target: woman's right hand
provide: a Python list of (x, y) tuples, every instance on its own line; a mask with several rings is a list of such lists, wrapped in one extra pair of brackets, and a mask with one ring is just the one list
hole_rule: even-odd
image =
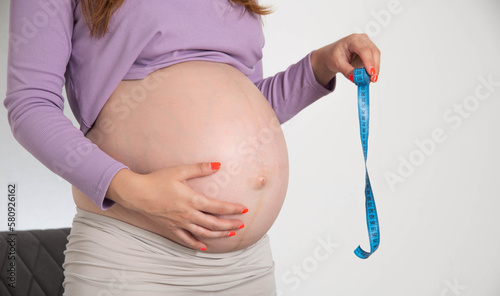
[(126, 169), (120, 170), (115, 176), (110, 184), (107, 197), (128, 209), (141, 213), (154, 222), (166, 229), (165, 237), (194, 249), (206, 250), (206, 245), (194, 237), (209, 238), (216, 238), (227, 237), (232, 231), (243, 227), (243, 221), (235, 219), (231, 220), (218, 218), (213, 215), (220, 215), (241, 214), (247, 211), (246, 206), (223, 202), (209, 198), (193, 190), (187, 185), (186, 180), (209, 175), (215, 173), (220, 167), (220, 163), (197, 163), (199, 164), (186, 165), (162, 169), (148, 174), (138, 174)]

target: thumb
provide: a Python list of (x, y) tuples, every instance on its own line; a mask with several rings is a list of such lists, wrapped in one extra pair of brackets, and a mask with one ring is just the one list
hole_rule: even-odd
[(346, 78), (350, 79), (350, 76), (353, 72), (355, 68), (346, 60), (342, 59), (341, 58), (338, 62), (338, 68), (339, 72), (343, 74)]
[(221, 164), (218, 162), (205, 162), (203, 163), (198, 163), (186, 165), (179, 166), (175, 168), (177, 171), (177, 176), (182, 179), (185, 180), (200, 177), (206, 176), (212, 174), (220, 169)]

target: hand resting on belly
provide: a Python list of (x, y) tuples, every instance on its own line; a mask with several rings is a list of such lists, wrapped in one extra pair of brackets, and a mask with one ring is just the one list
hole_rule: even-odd
[[(130, 168), (119, 172), (110, 184), (107, 197), (117, 203), (106, 211), (102, 211), (87, 201), (78, 190), (74, 189), (75, 201), (79, 207), (104, 215), (110, 216), (159, 234), (188, 247), (199, 249), (206, 248), (208, 252), (227, 252), (247, 247), (259, 240), (269, 229), (279, 213), (285, 196), (288, 183), (288, 159), (285, 139), (273, 110), (262, 94), (246, 76), (230, 65), (211, 62), (193, 61), (178, 64), (155, 71), (142, 80), (122, 81), (101, 111), (93, 127), (86, 135), (104, 151)], [(209, 162), (221, 162), (220, 170), (212, 170)], [(248, 213), (240, 214), (247, 207)]]

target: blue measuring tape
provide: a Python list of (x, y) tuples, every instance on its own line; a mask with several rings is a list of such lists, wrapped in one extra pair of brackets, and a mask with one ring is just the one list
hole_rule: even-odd
[(377, 250), (380, 242), (380, 235), (378, 219), (374, 197), (370, 182), (366, 164), (367, 160), (369, 127), (369, 89), (370, 77), (364, 68), (354, 69), (353, 76), (354, 83), (358, 86), (358, 108), (360, 129), (360, 133), (364, 157), (365, 167), (365, 202), (367, 226), (368, 230), (370, 245), (370, 252), (366, 252), (359, 245), (354, 252), (360, 259), (366, 259)]

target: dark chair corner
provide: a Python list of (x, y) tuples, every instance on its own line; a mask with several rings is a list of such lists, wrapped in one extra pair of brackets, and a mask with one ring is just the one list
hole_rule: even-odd
[[(64, 251), (68, 242), (67, 237), (69, 235), (71, 228), (61, 228), (59, 229), (35, 230), (28, 230), (12, 232), (0, 232), (0, 273), (1, 277), (0, 282), (0, 295), (4, 296), (56, 296), (63, 294), (62, 283), (64, 279), (62, 265), (64, 261)], [(15, 267), (15, 288), (10, 287), (11, 280), (9, 278), (11, 267), (14, 261)], [(15, 238), (15, 261), (10, 253), (14, 248), (11, 247)]]

